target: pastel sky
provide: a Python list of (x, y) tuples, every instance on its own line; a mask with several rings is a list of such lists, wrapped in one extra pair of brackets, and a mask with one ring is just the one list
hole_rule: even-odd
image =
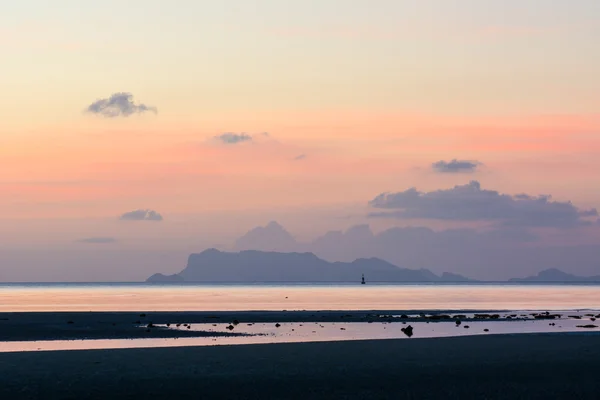
[[(571, 202), (581, 211), (600, 208), (600, 45), (600, 3), (596, 0), (453, 0), (221, 0), (138, 1), (20, 0), (0, 5), (0, 161), (0, 260), (9, 260), (0, 270), (0, 280), (103, 279), (142, 279), (147, 272), (134, 252), (163, 252), (175, 271), (191, 251), (228, 243), (255, 225), (277, 219), (302, 239), (311, 239), (331, 229), (343, 229), (367, 221), (376, 231), (395, 226), (421, 225), (441, 229), (459, 226), (484, 226), (480, 221), (440, 218), (369, 218), (371, 200), (383, 192), (403, 192), (413, 187), (425, 193), (478, 181), (483, 188), (505, 194), (550, 195), (555, 202)], [(69, 254), (87, 254), (100, 251), (126, 252), (109, 272), (63, 267)], [(50, 269), (42, 272), (31, 266), (14, 272), (23, 262), (12, 253), (33, 248), (62, 254), (54, 258), (44, 253)], [(575, 244), (600, 242), (597, 230), (585, 225), (575, 236), (562, 230), (546, 231), (547, 238), (570, 236)], [(118, 216), (140, 209), (157, 211), (163, 221), (122, 221)], [(79, 243), (88, 238), (115, 238), (114, 243)], [(600, 227), (593, 212), (584, 221)]]

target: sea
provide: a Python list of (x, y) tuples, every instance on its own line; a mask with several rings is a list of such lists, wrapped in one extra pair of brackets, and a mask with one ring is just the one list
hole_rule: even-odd
[[(470, 320), (459, 326), (452, 321), (435, 323), (419, 322), (410, 323), (415, 331), (413, 338), (427, 338), (499, 334), (550, 333), (573, 334), (596, 334), (596, 329), (585, 329), (582, 324), (595, 324), (593, 317), (600, 312), (600, 285), (586, 284), (386, 284), (370, 283), (363, 285), (353, 283), (327, 284), (311, 283), (299, 284), (164, 284), (127, 283), (0, 283), (0, 312), (117, 311), (283, 311), (308, 310), (414, 310), (408, 315), (417, 315), (418, 311), (459, 311), (471, 316), (478, 311), (518, 311), (522, 315), (541, 310), (570, 311), (555, 321), (529, 319), (499, 322)], [(230, 337), (208, 336), (164, 339), (156, 338), (130, 339), (19, 341), (0, 342), (0, 353), (8, 352), (167, 347), (233, 345), (276, 343), (390, 339), (409, 339), (402, 330), (407, 325), (383, 320), (377, 323), (270, 323), (240, 324), (236, 331), (250, 336)], [(207, 332), (228, 332), (228, 323), (204, 323), (182, 328), (162, 326), (163, 329), (189, 329)]]
[(336, 284), (157, 284), (135, 283), (0, 283), (0, 312), (103, 311), (262, 311), (325, 310), (563, 310), (600, 310), (600, 285), (594, 284), (385, 284), (369, 283), (365, 285), (344, 283)]

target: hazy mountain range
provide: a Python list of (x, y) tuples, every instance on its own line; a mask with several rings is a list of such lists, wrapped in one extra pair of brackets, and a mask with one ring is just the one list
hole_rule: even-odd
[[(194, 282), (359, 282), (363, 273), (370, 282), (411, 282), (434, 283), (451, 282), (462, 283), (475, 281), (454, 273), (444, 273), (439, 276), (426, 269), (411, 269), (401, 268), (378, 258), (358, 259), (351, 262), (329, 262), (319, 258), (312, 253), (285, 253), (250, 250), (235, 252), (224, 252), (214, 249), (210, 249), (189, 256), (187, 265), (180, 273), (171, 275), (153, 274), (146, 282), (159, 283)], [(510, 281), (523, 282), (600, 282), (600, 276), (586, 278), (574, 276), (555, 269), (541, 271), (537, 276), (525, 278), (514, 278)]]
[(284, 253), (249, 250), (238, 252), (224, 252), (214, 249), (209, 249), (199, 253), (190, 255), (186, 267), (180, 273), (173, 275), (156, 274), (149, 278), (148, 282), (359, 282), (363, 273), (370, 281), (383, 282), (464, 282), (470, 280), (459, 275), (446, 273), (439, 276), (426, 269), (417, 270), (401, 268), (378, 258), (358, 259), (351, 262), (328, 262), (319, 258), (312, 253)]
[(546, 244), (532, 231), (515, 227), (503, 227), (481, 232), (474, 229), (449, 229), (437, 231), (424, 227), (396, 227), (374, 234), (368, 225), (356, 225), (345, 231), (331, 231), (311, 241), (303, 242), (297, 240), (278, 222), (271, 222), (265, 226), (254, 228), (236, 240), (233, 247), (229, 249), (234, 251), (251, 250), (286, 252), (310, 252), (329, 262), (341, 261), (350, 262), (357, 259), (375, 257), (405, 268), (430, 270), (438, 275), (447, 271), (483, 280), (505, 280), (511, 277), (533, 275), (544, 269), (561, 269), (577, 275), (596, 275), (600, 270), (600, 245), (566, 245)]

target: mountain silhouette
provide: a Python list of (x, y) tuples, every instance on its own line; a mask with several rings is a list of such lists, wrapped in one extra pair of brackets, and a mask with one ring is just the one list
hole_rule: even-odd
[(600, 276), (581, 277), (571, 274), (565, 272), (555, 268), (550, 268), (552, 269), (547, 269), (540, 272), (536, 275), (523, 278), (511, 278), (510, 281), (515, 282), (600, 282)]
[(251, 230), (235, 241), (234, 249), (239, 250), (283, 251), (292, 251), (296, 249), (297, 243), (293, 236), (282, 226), (273, 220), (264, 227), (260, 226)]
[(367, 224), (353, 226), (344, 231), (330, 231), (312, 241), (299, 242), (282, 226), (274, 221), (265, 226), (253, 229), (236, 241), (233, 250), (253, 250), (287, 252), (310, 252), (329, 262), (341, 261), (348, 262), (361, 258), (377, 257), (398, 265), (415, 269), (422, 268), (430, 270), (439, 275), (447, 271), (486, 280), (504, 281), (519, 274), (532, 275), (543, 269), (560, 268), (564, 265), (570, 265), (573, 273), (580, 275), (595, 274), (598, 269), (600, 245), (545, 245), (534, 232), (516, 227), (499, 227), (482, 231), (470, 228), (455, 228), (443, 230), (435, 230), (425, 227), (395, 227), (374, 233)]
[[(209, 249), (199, 253), (190, 255), (186, 268), (175, 275), (185, 282), (358, 282), (364, 273), (367, 281), (376, 282), (437, 282), (448, 281), (463, 282), (469, 279), (454, 274), (441, 277), (425, 269), (416, 270), (400, 268), (386, 261), (376, 258), (360, 259), (350, 262), (329, 262), (319, 258), (314, 253), (286, 253), (249, 250), (237, 252), (224, 252), (214, 249)], [(168, 276), (160, 274), (155, 274), (146, 281), (151, 282), (173, 282), (178, 280), (174, 275)]]

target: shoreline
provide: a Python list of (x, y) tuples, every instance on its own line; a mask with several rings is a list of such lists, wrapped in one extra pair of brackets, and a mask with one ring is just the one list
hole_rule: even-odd
[(409, 340), (380, 340), (197, 347), (7, 353), (0, 354), (0, 374), (3, 378), (0, 396), (13, 399), (53, 398), (131, 398), (143, 395), (171, 398), (186, 395), (196, 398), (294, 399), (361, 398), (401, 399), (406, 398), (460, 399), (469, 398), (503, 399), (508, 398), (571, 398), (596, 399), (600, 386), (597, 376), (600, 354), (600, 335), (525, 334)]
[[(600, 311), (549, 311), (545, 312), (521, 311), (472, 311), (375, 310), (371, 311), (256, 311), (144, 312), (26, 312), (0, 313), (0, 342), (23, 341), (75, 340), (84, 339), (135, 339), (160, 338), (225, 337), (250, 336), (234, 330), (223, 332), (191, 329), (188, 325), (205, 327), (220, 324), (296, 323), (371, 323), (375, 322), (408, 324), (413, 323), (467, 323), (472, 322), (507, 323), (521, 321), (549, 320), (549, 322), (569, 319), (571, 314), (587, 315), (580, 324), (588, 323), (585, 318), (595, 322), (596, 317), (600, 319)], [(182, 323), (184, 329), (168, 329), (166, 325), (175, 326)]]

